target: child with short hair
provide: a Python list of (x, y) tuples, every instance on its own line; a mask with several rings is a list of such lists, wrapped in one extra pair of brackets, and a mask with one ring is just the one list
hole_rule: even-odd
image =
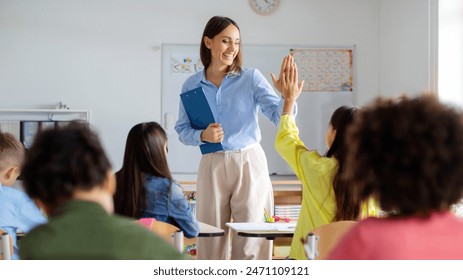
[(35, 203), (23, 192), (12, 188), (21, 171), (21, 166), (23, 162), (25, 153), (24, 147), (12, 134), (0, 132), (0, 227), (4, 230), (12, 237), (13, 243), (13, 252), (12, 259), (19, 259), (16, 234), (19, 229), (26, 233), (39, 224), (45, 223), (46, 220)]
[(70, 125), (52, 130), (46, 130), (37, 135), (31, 148), (28, 152), (22, 174), (25, 190), (33, 198), (40, 202), (50, 217), (49, 223), (35, 228), (21, 241), (20, 256), (24, 259), (183, 259), (187, 258), (158, 236), (127, 218), (113, 215), (113, 195), (115, 191), (115, 178), (108, 159), (97, 136), (86, 124), (72, 123)]

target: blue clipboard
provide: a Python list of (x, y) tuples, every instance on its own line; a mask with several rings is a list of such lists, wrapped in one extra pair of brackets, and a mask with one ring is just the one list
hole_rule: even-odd
[[(199, 87), (192, 90), (179, 94), (192, 127), (199, 130), (206, 129), (210, 123), (214, 123), (215, 120), (202, 88)], [(207, 143), (200, 145), (201, 154), (206, 154), (215, 152), (223, 150), (221, 143)]]

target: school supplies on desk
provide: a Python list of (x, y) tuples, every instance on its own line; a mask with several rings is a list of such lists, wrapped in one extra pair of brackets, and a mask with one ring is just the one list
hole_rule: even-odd
[[(197, 129), (206, 129), (208, 125), (215, 122), (215, 120), (202, 88), (199, 87), (192, 90), (185, 92), (180, 95), (181, 100), (190, 121), (192, 128)], [(202, 154), (212, 153), (218, 151), (223, 150), (221, 143), (206, 143), (199, 146)]]
[(281, 217), (274, 215), (273, 217), (275, 222), (284, 222), (288, 223), (292, 221), (291, 220), (290, 218), (282, 217)]
[(264, 219), (266, 223), (271, 223), (275, 222), (275, 221), (274, 217), (270, 217), (270, 216), (265, 208), (264, 209)]

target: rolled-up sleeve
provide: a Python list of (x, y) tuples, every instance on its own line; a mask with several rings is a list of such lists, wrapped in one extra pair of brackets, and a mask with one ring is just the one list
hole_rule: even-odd
[[(283, 98), (277, 95), (269, 83), (258, 69), (254, 69), (253, 77), (254, 83), (254, 91), (256, 102), (260, 107), (263, 114), (272, 122), (276, 125), (278, 125), (283, 108), (284, 102)], [(297, 106), (295, 103), (293, 113), (295, 116), (297, 113)]]
[(299, 161), (300, 154), (305, 151), (308, 151), (304, 144), (299, 137), (299, 131), (294, 121), (294, 116), (290, 115), (283, 115), (280, 120), (277, 135), (275, 141), (275, 148), (282, 158), (288, 163), (295, 174), (300, 178), (303, 176), (303, 173), (300, 166)]

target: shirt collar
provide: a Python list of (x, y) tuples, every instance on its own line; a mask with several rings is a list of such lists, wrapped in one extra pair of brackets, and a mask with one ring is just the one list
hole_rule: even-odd
[(201, 83), (207, 84), (205, 83), (211, 83), (208, 81), (207, 80), (205, 76), (205, 71), (206, 73), (205, 68), (204, 71), (203, 69), (200, 75), (202, 75), (199, 77), (201, 77), (200, 79)]
[(241, 75), (241, 72), (232, 72), (230, 73), (229, 73), (225, 76), (228, 77), (237, 77)]
[[(211, 82), (206, 79), (205, 74), (206, 70), (204, 69), (203, 69), (201, 74), (200, 75), (200, 79), (201, 83), (206, 84), (210, 84)], [(231, 72), (226, 75), (225, 78), (232, 78), (240, 76), (242, 74), (239, 72)]]

